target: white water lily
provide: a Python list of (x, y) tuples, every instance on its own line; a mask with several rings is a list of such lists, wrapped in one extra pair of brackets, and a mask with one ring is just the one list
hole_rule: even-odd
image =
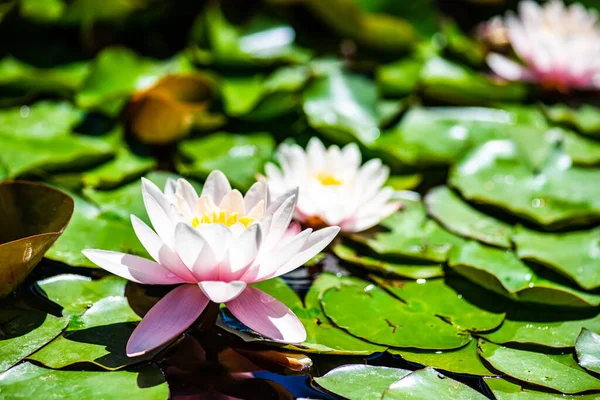
[(497, 75), (508, 80), (517, 81), (537, 82), (544, 87), (564, 92), (600, 88), (600, 30), (597, 13), (592, 10), (586, 10), (581, 4), (575, 3), (567, 7), (559, 0), (548, 1), (542, 6), (531, 0), (524, 0), (519, 3), (519, 12), (518, 16), (511, 12), (507, 13), (504, 23), (508, 37), (513, 49), (524, 65), (518, 63), (502, 55), (493, 53), (489, 55), (487, 61), (489, 66)]
[(84, 254), (93, 262), (106, 270), (129, 280), (144, 284), (181, 284), (166, 295), (149, 311), (133, 333), (127, 345), (128, 356), (141, 355), (171, 340), (182, 333), (198, 318), (209, 302), (225, 303), (232, 314), (249, 327), (265, 336), (285, 342), (298, 343), (305, 341), (306, 332), (302, 324), (289, 308), (269, 295), (248, 285), (287, 273), (302, 265), (326, 247), (340, 231), (338, 227), (325, 228), (315, 232), (309, 229), (300, 232), (297, 226), (290, 224), (297, 201), (297, 189), (290, 190), (271, 203), (266, 182), (256, 182), (244, 197), (238, 190), (232, 190), (226, 177), (218, 170), (208, 176), (200, 197), (189, 183), (183, 179), (168, 182), (164, 193), (150, 181), (143, 180), (142, 187), (143, 199), (154, 230), (135, 216), (131, 216), (133, 227), (139, 239), (155, 261), (127, 254), (101, 250), (85, 250)]
[(344, 232), (359, 232), (372, 227), (399, 209), (401, 202), (394, 200), (395, 192), (391, 187), (383, 187), (389, 175), (389, 168), (378, 159), (371, 160), (361, 166), (361, 154), (356, 143), (351, 143), (341, 149), (335, 145), (326, 149), (320, 140), (312, 137), (305, 152), (299, 145), (281, 144), (278, 150), (281, 169), (270, 163), (266, 165), (265, 170), (269, 187), (273, 194), (279, 195), (295, 187), (299, 187), (300, 193), (295, 215), (298, 220), (309, 226), (339, 226)]

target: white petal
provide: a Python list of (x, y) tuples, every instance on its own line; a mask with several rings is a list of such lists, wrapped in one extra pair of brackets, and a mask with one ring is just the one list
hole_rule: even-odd
[(175, 231), (177, 253), (181, 259), (189, 268), (198, 281), (207, 280), (212, 280), (217, 278), (219, 262), (210, 245), (199, 232), (188, 224), (178, 224)]
[(233, 190), (226, 194), (225, 196), (221, 201), (218, 207), (229, 213), (237, 212), (241, 215), (245, 215), (245, 209), (244, 200), (242, 194), (237, 190)]
[(169, 216), (170, 212), (171, 204), (161, 197), (164, 197), (161, 192), (159, 197), (154, 193), (143, 186), (142, 193), (145, 206), (150, 220), (156, 232), (160, 237), (169, 247), (173, 248), (173, 222)]
[(290, 223), (296, 208), (297, 200), (297, 195), (292, 195), (285, 200), (281, 205), (273, 214), (271, 225), (268, 231), (265, 235), (263, 246), (267, 249), (273, 248), (276, 243), (284, 234)]
[(201, 194), (209, 196), (215, 204), (219, 204), (225, 195), (231, 191), (231, 187), (229, 182), (224, 174), (220, 170), (215, 170), (210, 173), (205, 183)]
[(195, 210), (198, 200), (198, 196), (194, 188), (187, 180), (180, 178), (177, 182), (176, 193), (184, 199), (188, 206), (190, 210)]
[(232, 300), (238, 297), (247, 286), (245, 282), (239, 281), (226, 282), (218, 281), (204, 281), (199, 283), (199, 286), (203, 293), (214, 303), (224, 303)]
[(259, 281), (272, 274), (295, 256), (304, 246), (312, 233), (312, 229), (306, 229), (306, 230), (297, 235), (286, 243), (271, 251), (265, 253), (261, 253), (259, 260), (259, 265), (248, 271), (242, 278), (244, 281)]
[(529, 81), (533, 78), (531, 72), (524, 67), (513, 61), (499, 54), (492, 53), (487, 56), (487, 62), (490, 68), (499, 76), (510, 81)]
[(269, 188), (265, 180), (260, 180), (252, 185), (250, 189), (246, 193), (244, 197), (245, 210), (251, 210), (260, 203), (262, 202), (263, 206), (268, 204), (268, 200)]
[(309, 141), (306, 150), (308, 158), (309, 165), (311, 169), (316, 170), (322, 170), (325, 166), (326, 150), (322, 142), (316, 137), (312, 137)]
[(172, 178), (168, 178), (166, 183), (165, 185), (164, 194), (169, 198), (173, 197), (175, 193), (176, 189), (176, 181)]

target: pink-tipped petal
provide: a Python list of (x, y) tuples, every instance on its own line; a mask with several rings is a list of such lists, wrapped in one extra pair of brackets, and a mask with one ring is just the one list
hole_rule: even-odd
[(142, 355), (174, 339), (186, 330), (201, 314), (210, 301), (203, 293), (197, 285), (185, 284), (174, 289), (165, 296), (147, 313), (131, 335), (126, 347), (126, 352), (129, 357)]
[(279, 276), (287, 273), (299, 267), (308, 261), (330, 244), (339, 232), (340, 228), (336, 226), (324, 228), (312, 233), (304, 245), (300, 252), (299, 252), (285, 264), (278, 269), (273, 273), (269, 275), (262, 280)]
[(202, 195), (206, 195), (210, 197), (215, 204), (219, 204), (226, 194), (231, 191), (231, 187), (229, 182), (224, 174), (220, 170), (215, 170), (210, 173), (203, 187)]
[(102, 268), (114, 274), (134, 282), (145, 284), (167, 285), (184, 283), (183, 280), (161, 265), (152, 261), (137, 256), (115, 252), (102, 250), (88, 249), (81, 252), (91, 261)]
[(153, 259), (186, 282), (197, 282), (191, 272), (184, 264), (175, 251), (165, 244), (159, 236), (142, 221), (134, 215), (131, 215), (131, 222), (137, 237)]
[(203, 293), (214, 303), (225, 303), (233, 300), (240, 295), (247, 285), (245, 282), (241, 281), (224, 282), (220, 281), (203, 281), (198, 284)]
[(526, 68), (511, 60), (499, 54), (492, 53), (488, 55), (487, 62), (490, 68), (499, 76), (510, 81), (531, 81), (533, 78), (532, 74)]
[(253, 287), (248, 286), (237, 298), (226, 303), (228, 309), (235, 317), (247, 326), (264, 336), (272, 339), (288, 343), (303, 343), (306, 339), (306, 330), (300, 321), (288, 307), (271, 296)]

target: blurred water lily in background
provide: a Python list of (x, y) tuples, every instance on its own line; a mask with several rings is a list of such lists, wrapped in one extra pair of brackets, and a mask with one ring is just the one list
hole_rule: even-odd
[(155, 262), (137, 256), (104, 250), (85, 250), (84, 254), (97, 265), (117, 275), (137, 283), (160, 285), (183, 284), (170, 292), (151, 309), (133, 333), (127, 345), (127, 354), (131, 357), (141, 355), (166, 343), (182, 333), (195, 321), (210, 302), (225, 303), (230, 311), (244, 324), (267, 337), (283, 342), (300, 343), (307, 337), (303, 325), (289, 308), (271, 296), (248, 285), (285, 274), (299, 267), (317, 254), (330, 243), (339, 231), (339, 227), (327, 227), (315, 232), (309, 228), (301, 232), (294, 229), (288, 230), (297, 201), (297, 190), (293, 190), (270, 202), (266, 182), (257, 182), (244, 197), (238, 190), (232, 190), (228, 180), (220, 171), (214, 171), (208, 178), (200, 196), (185, 179), (167, 182), (164, 195), (154, 183), (144, 180), (142, 190), (146, 209), (155, 231), (132, 214), (132, 223), (138, 237)]
[[(577, 3), (567, 6), (559, 0), (551, 0), (542, 5), (530, 0), (524, 0), (519, 3), (519, 12), (518, 16), (511, 12), (507, 13), (504, 21), (510, 42), (515, 53), (524, 64), (524, 66), (502, 55), (493, 53), (487, 56), (489, 67), (497, 74), (504, 79), (538, 83), (546, 89), (568, 92), (572, 90), (592, 90), (600, 88), (600, 28), (598, 24), (598, 16), (595, 10), (586, 10), (581, 4)], [(490, 29), (498, 31), (498, 19), (492, 19)]]
[(341, 149), (334, 145), (326, 149), (318, 138), (312, 137), (305, 152), (299, 145), (282, 144), (278, 150), (281, 169), (269, 162), (265, 167), (270, 189), (275, 195), (279, 195), (294, 187), (300, 187), (298, 203), (296, 207), (295, 217), (304, 224), (315, 227), (326, 226), (339, 226), (343, 232), (359, 232), (372, 227), (399, 209), (402, 203), (394, 198), (395, 192), (391, 187), (383, 187), (389, 176), (389, 168), (378, 159), (373, 159), (361, 166), (362, 157), (358, 146), (353, 142)]

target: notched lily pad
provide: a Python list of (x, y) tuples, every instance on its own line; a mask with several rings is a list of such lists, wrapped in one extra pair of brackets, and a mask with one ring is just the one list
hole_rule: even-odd
[(578, 365), (571, 354), (547, 354), (509, 348), (500, 346), (480, 339), (479, 348), (481, 356), (494, 368), (520, 381), (556, 390), (562, 393), (571, 394), (579, 393), (591, 390), (600, 390), (600, 380), (589, 374)]
[(57, 239), (61, 236), (72, 216), (74, 207), (73, 199), (63, 192), (43, 184), (29, 182), (8, 181), (0, 183), (0, 218), (2, 225), (0, 234), (0, 297), (4, 297), (15, 289), (30, 273)]
[(487, 215), (473, 208), (462, 200), (456, 194), (446, 187), (439, 187), (430, 191), (424, 199), (428, 213), (450, 231), (465, 238), (477, 240), (497, 247), (508, 248), (511, 246), (511, 239), (512, 227), (508, 224)]
[(584, 328), (578, 337), (576, 343), (575, 348), (579, 365), (589, 371), (600, 374), (600, 335), (596, 333)]
[(571, 279), (584, 289), (591, 290), (600, 287), (600, 228), (583, 231), (560, 233), (544, 233), (531, 230), (518, 226), (512, 239), (517, 247), (517, 254), (522, 259), (540, 263)]

